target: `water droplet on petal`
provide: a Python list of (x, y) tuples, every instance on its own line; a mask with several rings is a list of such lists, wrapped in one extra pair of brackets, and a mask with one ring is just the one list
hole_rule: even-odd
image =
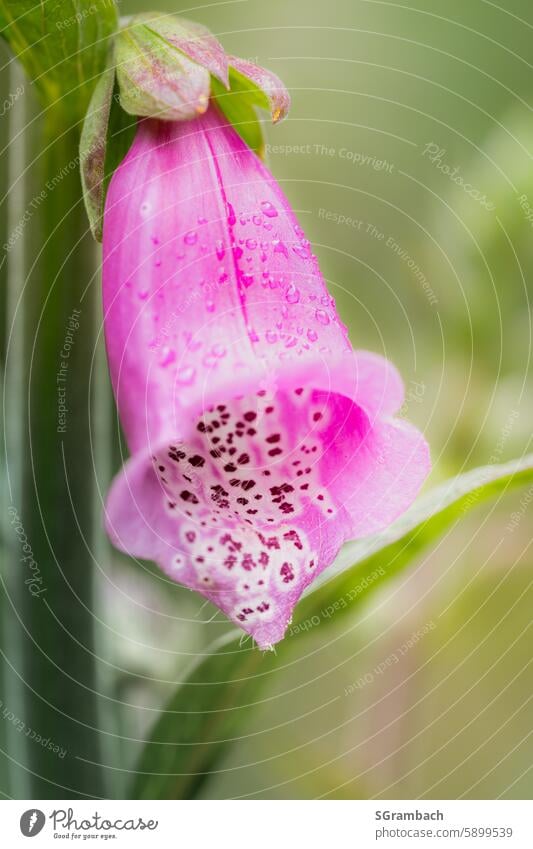
[(143, 218), (147, 218), (150, 213), (152, 208), (151, 204), (147, 201), (145, 201), (141, 204), (140, 209), (140, 213)]
[(198, 235), (195, 230), (190, 230), (192, 231), (187, 232), (184, 237), (184, 242), (188, 245), (195, 245), (198, 239)]
[(243, 252), (242, 248), (238, 246), (234, 246), (233, 251), (234, 256), (236, 260), (238, 260), (242, 257), (243, 253)]
[(208, 300), (205, 302), (206, 310), (209, 312), (214, 312), (215, 310), (215, 304), (212, 300)]
[(298, 256), (304, 259), (308, 259), (310, 256), (310, 250), (308, 246), (300, 245), (294, 245), (293, 248), (294, 253)]
[(316, 320), (323, 325), (329, 325), (330, 321), (329, 315), (323, 310), (317, 309), (315, 313)]
[(191, 366), (187, 366), (180, 369), (177, 374), (177, 381), (180, 383), (185, 385), (193, 383), (197, 371)]
[(198, 224), (201, 225), (207, 223), (207, 219), (203, 216), (199, 216), (197, 220)]
[(250, 250), (254, 250), (257, 246), (257, 241), (254, 239), (248, 238), (245, 243), (247, 248)]
[(139, 290), (138, 295), (139, 299), (144, 300), (148, 299), (147, 298), (149, 293), (148, 289), (143, 289)]
[(253, 283), (254, 279), (253, 275), (249, 274), (241, 274), (241, 278), (240, 278), (242, 283), (246, 288), (250, 287)]
[(223, 258), (225, 254), (225, 249), (222, 240), (217, 240), (215, 244), (216, 255), (218, 260), (221, 261)]
[(272, 344), (276, 343), (278, 339), (278, 334), (271, 330), (267, 330), (265, 334), (266, 341), (270, 344)]
[(230, 226), (234, 226), (236, 222), (236, 218), (235, 214), (234, 209), (231, 203), (227, 202), (227, 217), (228, 223)]
[(161, 352), (161, 357), (159, 363), (162, 367), (166, 367), (176, 360), (176, 352), (171, 348), (165, 346)]
[(214, 344), (211, 350), (214, 356), (218, 358), (221, 358), (225, 356), (227, 352), (226, 349), (223, 345), (219, 344)]
[(281, 240), (273, 240), (274, 252), (281, 253), (287, 258), (289, 254), (287, 247)]
[(297, 304), (300, 300), (300, 293), (296, 286), (292, 282), (288, 287), (286, 291), (286, 295), (285, 296), (287, 301), (292, 304)]
[(261, 207), (263, 214), (270, 218), (277, 217), (278, 213), (276, 209), (271, 202), (267, 201), (261, 202)]
[(260, 215), (255, 214), (252, 218), (252, 222), (257, 226), (261, 226), (262, 222), (262, 219)]

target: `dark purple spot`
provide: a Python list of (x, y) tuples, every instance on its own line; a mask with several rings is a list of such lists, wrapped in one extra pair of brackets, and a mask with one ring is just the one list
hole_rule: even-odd
[(195, 455), (189, 458), (189, 464), (196, 468), (200, 468), (204, 466), (205, 462), (204, 458), (199, 455)]

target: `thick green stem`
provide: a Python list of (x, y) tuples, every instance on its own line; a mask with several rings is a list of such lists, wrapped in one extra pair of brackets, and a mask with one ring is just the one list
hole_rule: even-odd
[(34, 798), (103, 796), (100, 770), (89, 762), (98, 760), (97, 713), (92, 598), (94, 508), (91, 439), (90, 371), (95, 342), (95, 254), (81, 197), (78, 161), (78, 129), (66, 126), (60, 116), (49, 113), (44, 125), (34, 131), (32, 191), (25, 196), (25, 214), (13, 236), (25, 242), (24, 270), (17, 276), (22, 308), (12, 329), (23, 337), (19, 360), (8, 364), (19, 376), (10, 384), (24, 388), (23, 416), (19, 423), (23, 452), (18, 503), (11, 503), (10, 524), (18, 523), (18, 538), (27, 544), (11, 556), (8, 596), (17, 630), (18, 657), (13, 675), (20, 677), (23, 699), (18, 709), (28, 733), (21, 768), (28, 777), (28, 795)]

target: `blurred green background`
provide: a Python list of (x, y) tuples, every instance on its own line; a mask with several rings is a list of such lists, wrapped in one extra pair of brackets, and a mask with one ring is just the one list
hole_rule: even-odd
[[(503, 461), (530, 451), (533, 411), (530, 374), (533, 223), (527, 220), (527, 202), (533, 207), (533, 14), (530, 0), (413, 0), (408, 4), (375, 0), (340, 0), (336, 2), (233, 0), (184, 7), (168, 2), (159, 8), (203, 21), (231, 52), (271, 68), (288, 84), (294, 102), (288, 120), (268, 130), (270, 165), (296, 210), (315, 250), (355, 346), (381, 351), (398, 365), (407, 383), (405, 415), (426, 433), (434, 457), (433, 483), (477, 465)], [(530, 798), (533, 792), (531, 724), (531, 511), (521, 492), (475, 512), (359, 613), (339, 628), (289, 636), (294, 645), (284, 669), (273, 679), (228, 757), (202, 791), (207, 798), (375, 798)], [(186, 590), (172, 585), (147, 563), (143, 569), (108, 549), (96, 576), (98, 647), (103, 684), (116, 701), (98, 720), (106, 731), (104, 762), (131, 766), (136, 751), (131, 741), (141, 738), (196, 652), (228, 629), (227, 622)], [(11, 92), (7, 51), (2, 51), (1, 102)], [(126, 774), (109, 768), (108, 781), (119, 798)], [(121, 2), (123, 16), (147, 8), (143, 3)], [(1, 118), (1, 148), (7, 142), (7, 121)], [(2, 186), (7, 182), (7, 158), (1, 157)], [(515, 528), (508, 528), (514, 512), (521, 514)]]

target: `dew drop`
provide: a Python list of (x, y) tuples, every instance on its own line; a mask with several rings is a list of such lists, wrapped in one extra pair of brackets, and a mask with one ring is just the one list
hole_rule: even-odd
[(145, 201), (141, 204), (140, 209), (140, 213), (143, 218), (147, 218), (150, 213), (152, 208), (151, 204), (147, 201)]
[(317, 309), (315, 313), (316, 320), (323, 325), (328, 325), (330, 321), (329, 315), (323, 310)]
[(248, 238), (245, 243), (247, 248), (250, 250), (255, 250), (257, 246), (257, 241), (254, 239)]
[(222, 240), (217, 240), (215, 244), (216, 255), (218, 260), (220, 261), (224, 258), (225, 252), (224, 244), (223, 244)]
[(207, 219), (203, 216), (199, 216), (197, 220), (198, 224), (201, 225), (207, 223)]
[(278, 334), (271, 330), (267, 330), (265, 334), (266, 341), (270, 344), (273, 344), (277, 342), (278, 338)]
[(261, 207), (263, 214), (267, 216), (268, 218), (272, 218), (277, 217), (278, 213), (276, 209), (271, 202), (267, 201), (261, 202)]
[(315, 330), (309, 328), (307, 332), (307, 337), (309, 341), (315, 343), (318, 339), (318, 335)]
[(310, 256), (310, 251), (309, 247), (302, 245), (296, 245), (292, 247), (295, 254), (303, 259), (308, 259)]
[(236, 218), (235, 214), (234, 209), (231, 203), (227, 202), (227, 217), (228, 223), (230, 226), (234, 226), (236, 222)]
[(176, 352), (171, 348), (165, 346), (161, 352), (161, 357), (159, 363), (162, 367), (166, 367), (176, 360)]
[(255, 215), (252, 216), (252, 222), (257, 226), (261, 226), (262, 222), (262, 219), (260, 215), (255, 214)]
[(195, 245), (198, 239), (198, 235), (195, 230), (190, 230), (192, 231), (187, 232), (184, 237), (184, 242), (188, 245)]
[(292, 282), (288, 287), (286, 291), (286, 295), (285, 296), (288, 303), (295, 304), (300, 301), (300, 293), (296, 286)]
[(215, 311), (215, 303), (211, 300), (207, 300), (205, 303), (206, 310), (211, 313)]
[(191, 384), (194, 380), (196, 374), (196, 370), (191, 366), (187, 366), (180, 369), (177, 374), (177, 381), (182, 384), (186, 385)]
[(274, 252), (277, 253), (282, 253), (287, 259), (289, 254), (287, 247), (283, 241), (279, 240), (273, 240)]
[(215, 344), (212, 348), (212, 353), (215, 357), (220, 358), (224, 357), (227, 353), (226, 349), (223, 345), (219, 344)]
[(250, 287), (253, 283), (254, 279), (253, 275), (249, 274), (241, 274), (240, 278), (242, 283), (246, 288)]
[(139, 299), (144, 300), (146, 300), (149, 294), (148, 289), (141, 289), (140, 291), (139, 289), (138, 295)]

